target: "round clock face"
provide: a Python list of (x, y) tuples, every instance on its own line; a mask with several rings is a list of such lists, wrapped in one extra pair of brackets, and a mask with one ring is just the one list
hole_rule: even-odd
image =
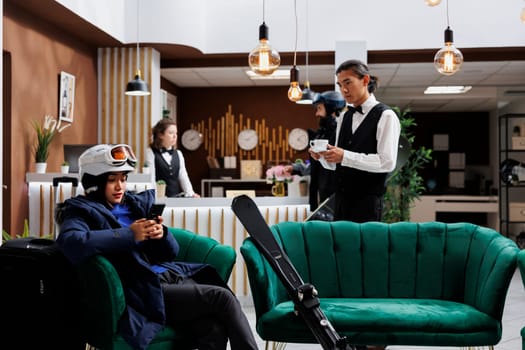
[(203, 139), (202, 134), (197, 131), (198, 130), (192, 129), (188, 129), (182, 134), (181, 141), (183, 146), (188, 150), (192, 151), (198, 149), (202, 143)]
[(299, 128), (295, 128), (290, 131), (288, 139), (289, 144), (293, 149), (298, 150), (304, 150), (308, 145), (309, 140), (308, 139), (308, 134), (306, 130)]
[(246, 150), (251, 150), (253, 149), (257, 146), (258, 142), (258, 137), (256, 131), (252, 129), (245, 129), (240, 132), (238, 136), (238, 144), (241, 149)]

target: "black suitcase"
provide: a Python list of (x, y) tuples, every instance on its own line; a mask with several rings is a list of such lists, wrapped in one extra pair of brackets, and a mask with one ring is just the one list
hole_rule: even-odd
[(75, 314), (78, 295), (75, 291), (77, 283), (73, 266), (60, 251), (53, 240), (28, 237), (8, 240), (0, 248), (0, 349), (30, 349), (34, 348), (51, 349), (80, 349), (84, 346), (79, 335), (78, 318)]

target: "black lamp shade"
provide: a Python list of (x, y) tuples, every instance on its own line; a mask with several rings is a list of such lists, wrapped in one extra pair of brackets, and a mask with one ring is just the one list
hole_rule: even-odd
[(444, 32), (444, 42), (447, 43), (453, 43), (453, 31), (449, 28), (451, 27), (447, 27)]
[(149, 89), (147, 83), (140, 78), (140, 75), (135, 75), (134, 79), (128, 82), (127, 85), (125, 93), (126, 95), (137, 96), (145, 96), (150, 94)]
[(264, 21), (260, 26), (259, 29), (259, 40), (268, 40), (269, 36), (268, 37), (269, 30)]

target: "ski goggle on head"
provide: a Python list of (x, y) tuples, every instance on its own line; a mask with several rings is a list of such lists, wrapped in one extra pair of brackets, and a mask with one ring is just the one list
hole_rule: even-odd
[(112, 146), (105, 154), (108, 165), (119, 166), (126, 164), (126, 163), (134, 167), (137, 163), (137, 159), (131, 147), (125, 144), (117, 144), (119, 145)]

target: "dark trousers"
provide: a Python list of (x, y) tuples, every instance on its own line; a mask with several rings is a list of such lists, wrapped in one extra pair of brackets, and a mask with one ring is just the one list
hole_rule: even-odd
[(225, 350), (229, 339), (232, 350), (256, 350), (257, 346), (248, 321), (237, 298), (229, 289), (215, 285), (199, 284), (191, 279), (166, 278), (166, 272), (160, 276), (164, 298), (166, 314), (166, 323), (175, 328), (188, 330), (194, 337), (199, 350)]
[(345, 193), (338, 191), (335, 195), (335, 200), (334, 221), (342, 220), (351, 221), (358, 223), (361, 223), (371, 221), (381, 221), (383, 205), (383, 196), (381, 195), (368, 194), (364, 195), (358, 195)]

